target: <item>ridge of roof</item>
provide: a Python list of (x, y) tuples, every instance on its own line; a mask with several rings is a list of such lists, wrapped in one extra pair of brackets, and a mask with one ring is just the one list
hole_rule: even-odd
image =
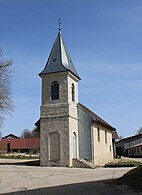
[(99, 116), (94, 112), (90, 110), (90, 109), (83, 105), (84, 104), (79, 103), (80, 106), (87, 112), (92, 116), (94, 122), (99, 122), (109, 127), (114, 131), (117, 130), (113, 127)]
[(44, 69), (40, 74), (39, 72), (39, 76), (46, 74), (54, 73), (56, 72), (60, 72), (69, 71), (74, 75), (80, 80), (80, 78), (73, 64), (72, 60), (70, 56), (67, 48), (63, 38), (61, 32), (59, 31), (52, 48), (48, 59)]
[[(1, 138), (4, 139), (8, 139), (6, 138), (10, 139), (14, 139), (15, 138), (19, 139), (21, 138), (13, 134), (9, 134)], [(12, 138), (7, 138), (10, 137)]]

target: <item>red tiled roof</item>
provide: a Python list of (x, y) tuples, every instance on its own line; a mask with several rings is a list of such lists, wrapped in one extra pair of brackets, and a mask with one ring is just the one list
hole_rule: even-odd
[(38, 138), (22, 138), (20, 139), (14, 138), (10, 139), (1, 139), (0, 142), (0, 149), (7, 149), (7, 145), (10, 140), (10, 148), (13, 149), (30, 149), (39, 148), (40, 146), (40, 139)]

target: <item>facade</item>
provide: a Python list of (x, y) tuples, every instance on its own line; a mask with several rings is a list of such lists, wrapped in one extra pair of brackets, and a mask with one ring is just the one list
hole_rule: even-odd
[(111, 126), (105, 121), (93, 112), (83, 105), (79, 103), (78, 106), (78, 127), (79, 153), (79, 159), (85, 159), (91, 161), (93, 164), (98, 165), (103, 165), (108, 162), (112, 160), (114, 155), (114, 151), (112, 139), (113, 139), (112, 135), (115, 130), (112, 126)]
[(134, 146), (128, 148), (128, 156), (131, 157), (142, 157), (142, 142)]
[(117, 142), (116, 143), (116, 152), (118, 156), (128, 156), (133, 157), (138, 156), (136, 157), (140, 156), (139, 157), (141, 156), (142, 158), (142, 134), (137, 134), (139, 135), (136, 135), (129, 137), (123, 139)]
[(52, 166), (52, 164), (56, 164), (58, 166), (73, 166), (73, 159), (82, 160), (80, 159), (85, 159), (96, 165), (104, 164), (113, 159), (113, 155), (112, 134), (116, 129), (114, 128), (98, 116), (83, 105), (78, 103), (78, 83), (80, 78), (74, 66), (71, 58), (68, 51), (63, 39), (62, 35), (59, 28), (59, 32), (56, 39), (50, 54), (46, 65), (43, 71), (39, 75), (42, 79), (42, 100), (40, 120), (40, 161), (42, 166)]

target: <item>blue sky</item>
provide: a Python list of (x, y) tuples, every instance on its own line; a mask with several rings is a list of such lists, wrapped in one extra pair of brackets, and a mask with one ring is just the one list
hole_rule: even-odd
[(135, 134), (138, 129), (142, 126), (142, 43), (142, 0), (99, 0), (44, 0), (0, 0), (0, 45), (4, 51), (4, 58), (13, 59), (13, 68), (14, 70), (12, 84), (13, 99), (15, 110), (11, 116), (7, 116), (2, 129), (1, 129), (3, 136), (8, 134), (13, 133), (19, 136), (22, 130), (27, 129), (32, 130), (36, 121), (38, 120), (40, 114), (41, 94), (41, 80), (37, 74), (42, 71), (48, 58), (51, 49), (58, 32), (58, 19), (62, 18), (62, 33), (72, 59), (79, 74), (82, 79), (79, 84), (79, 101), (95, 112), (117, 129), (119, 134), (125, 137)]

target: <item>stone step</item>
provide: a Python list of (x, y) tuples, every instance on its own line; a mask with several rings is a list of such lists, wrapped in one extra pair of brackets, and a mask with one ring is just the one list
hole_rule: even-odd
[(84, 168), (90, 168), (94, 169), (95, 167), (95, 165), (91, 163), (91, 162), (84, 159), (79, 160), (81, 159), (73, 159), (73, 167)]

